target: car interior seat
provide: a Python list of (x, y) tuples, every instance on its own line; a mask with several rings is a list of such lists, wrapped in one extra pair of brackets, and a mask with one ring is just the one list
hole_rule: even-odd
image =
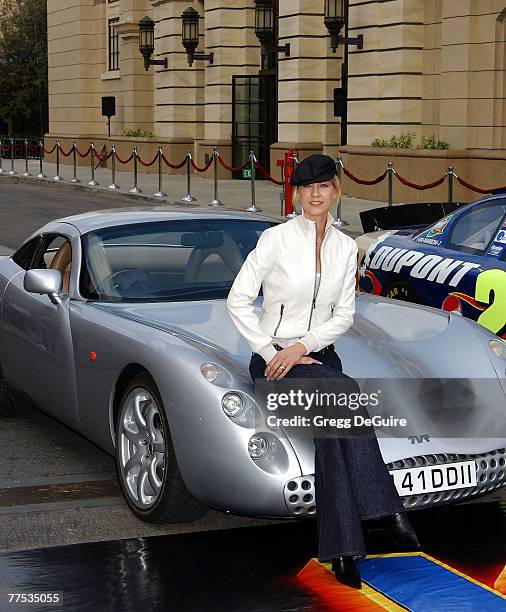
[(62, 276), (62, 293), (69, 293), (69, 283), (71, 267), (71, 248), (70, 243), (66, 240), (60, 247), (52, 259), (49, 269), (57, 270), (61, 272)]

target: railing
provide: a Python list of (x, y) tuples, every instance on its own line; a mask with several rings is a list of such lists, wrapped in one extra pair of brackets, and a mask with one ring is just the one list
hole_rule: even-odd
[[(91, 186), (98, 186), (95, 176), (95, 168), (111, 159), (111, 183), (107, 188), (111, 190), (119, 189), (116, 180), (117, 164), (132, 166), (133, 184), (128, 191), (136, 195), (142, 192), (138, 185), (138, 165), (149, 167), (157, 163), (158, 181), (158, 190), (152, 196), (162, 200), (166, 195), (163, 190), (164, 166), (173, 169), (180, 169), (186, 166), (187, 192), (179, 201), (189, 203), (197, 200), (191, 193), (191, 178), (193, 172), (202, 173), (208, 171), (213, 164), (214, 190), (213, 197), (208, 206), (224, 206), (219, 197), (218, 163), (229, 172), (238, 172), (249, 166), (251, 177), (251, 204), (244, 209), (254, 213), (262, 210), (256, 206), (255, 175), (256, 169), (268, 181), (283, 188), (281, 199), (281, 215), (290, 217), (294, 215), (289, 180), (298, 162), (298, 154), (294, 151), (286, 152), (285, 161), (280, 161), (281, 173), (281, 181), (273, 178), (257, 159), (254, 152), (250, 151), (248, 158), (241, 165), (234, 167), (225, 162), (215, 146), (208, 160), (202, 167), (196, 163), (189, 150), (180, 162), (174, 163), (168, 160), (161, 145), (152, 159), (143, 161), (135, 145), (127, 158), (120, 158), (114, 144), (108, 153), (104, 145), (99, 154), (92, 142), (86, 151), (80, 151), (75, 142), (66, 152), (58, 140), (51, 149), (46, 149), (41, 140), (35, 141), (8, 139), (0, 142), (0, 174), (15, 175), (14, 159), (25, 159), (25, 171), (22, 176), (30, 176), (28, 169), (28, 160), (39, 159), (39, 169), (38, 178), (46, 178), (43, 171), (43, 161), (45, 156), (56, 152), (56, 175), (51, 179), (55, 182), (64, 181), (60, 175), (60, 156), (67, 157), (72, 156), (73, 176), (70, 183), (79, 183), (77, 176), (77, 156), (83, 159), (90, 157), (90, 179), (87, 184)], [(464, 187), (480, 194), (486, 194), (506, 190), (506, 186), (491, 188), (482, 188), (472, 184), (456, 174), (451, 165), (444, 174), (432, 182), (421, 184), (413, 182), (398, 173), (391, 162), (387, 162), (387, 168), (383, 173), (373, 179), (363, 179), (356, 176), (343, 164), (341, 157), (336, 160), (337, 172), (340, 180), (343, 172), (350, 180), (362, 185), (376, 185), (387, 179), (388, 187), (388, 206), (393, 205), (393, 177), (403, 185), (418, 190), (426, 190), (441, 186), (446, 180), (448, 184), (448, 203), (452, 203), (454, 179)], [(336, 225), (345, 225), (341, 218), (341, 201), (338, 202)], [(9, 171), (3, 168), (4, 161), (12, 166)]]

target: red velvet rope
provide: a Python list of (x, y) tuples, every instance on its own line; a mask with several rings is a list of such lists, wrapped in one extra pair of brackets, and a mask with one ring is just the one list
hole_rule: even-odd
[(111, 151), (104, 156), (100, 156), (95, 150), (95, 156), (100, 162), (104, 162), (108, 160), (111, 156), (112, 155), (112, 151)]
[(116, 151), (116, 157), (117, 161), (121, 164), (127, 164), (133, 159), (134, 155), (133, 152), (128, 159), (124, 160), (122, 160)]
[(51, 150), (46, 150), (45, 146), (44, 148), (43, 146), (43, 152), (48, 155), (52, 154), (55, 150), (57, 146), (56, 143)]
[(179, 169), (183, 167), (186, 163), (186, 156), (181, 163), (177, 164), (173, 164), (170, 162), (168, 160), (162, 152), (161, 156), (164, 163), (169, 167), (173, 169)]
[(460, 184), (469, 189), (478, 193), (485, 194), (490, 193), (496, 190), (506, 190), (506, 186), (497, 188), (487, 189), (482, 189), (475, 186), (471, 184), (463, 179), (459, 177), (454, 174), (455, 177)]
[(431, 183), (421, 185), (414, 183), (403, 177), (396, 172), (395, 171), (395, 175), (401, 183), (407, 186), (414, 188), (418, 190), (424, 190), (433, 188), (442, 184), (445, 180), (447, 175), (445, 175), (439, 179)]
[(352, 173), (343, 166), (343, 170), (346, 175), (347, 176), (355, 182), (359, 184), (368, 185), (372, 185), (380, 183), (386, 176), (387, 175), (387, 171), (386, 170), (383, 174), (372, 180), (364, 180), (354, 176)]
[(73, 151), (73, 145), (67, 154), (65, 152), (61, 146), (62, 145), (58, 145), (59, 147), (59, 149), (63, 156), (66, 157), (70, 156)]
[(158, 160), (159, 152), (157, 152), (155, 156), (151, 162), (147, 163), (143, 161), (139, 155), (137, 155), (137, 158), (140, 164), (145, 167), (149, 167), (151, 166)]
[(198, 172), (203, 172), (207, 171), (213, 162), (214, 156), (215, 155), (212, 155), (209, 160), (207, 164), (203, 167), (200, 167), (195, 163), (193, 159), (191, 159), (191, 163), (193, 168)]
[(239, 172), (249, 165), (250, 162), (249, 159), (242, 164), (242, 165), (235, 167), (229, 165), (223, 160), (221, 156), (218, 156), (218, 159), (222, 166), (231, 172)]
[(256, 162), (256, 167), (265, 178), (269, 181), (277, 185), (283, 185), (283, 182), (275, 179), (265, 170), (258, 160)]
[(84, 154), (80, 152), (78, 148), (76, 146), (76, 152), (81, 158), (85, 158), (86, 157), (90, 154), (91, 150), (91, 144), (88, 149)]

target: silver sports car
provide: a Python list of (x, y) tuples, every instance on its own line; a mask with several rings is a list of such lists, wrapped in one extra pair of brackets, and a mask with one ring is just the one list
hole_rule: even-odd
[[(270, 517), (297, 517), (314, 515), (314, 442), (309, 436), (292, 435), (281, 426), (268, 426), (264, 405), (258, 402), (248, 370), (251, 351), (229, 318), (225, 301), (234, 278), (262, 231), (277, 222), (267, 217), (234, 211), (168, 206), (108, 210), (71, 216), (49, 223), (29, 237), (12, 257), (0, 257), (0, 411), (5, 417), (13, 413), (18, 402), (27, 401), (84, 435), (116, 458), (118, 478), (127, 503), (137, 516), (152, 522), (194, 520), (211, 507), (240, 514)], [(454, 436), (443, 418), (439, 436), (427, 432), (417, 406), (409, 402), (401, 408), (420, 425), (415, 436), (379, 437), (380, 448), (407, 510), (451, 502), (485, 493), (506, 484), (506, 435), (494, 435), (490, 424), (506, 416), (506, 345), (492, 333), (459, 315), (378, 297), (358, 294), (354, 326), (335, 343), (346, 373), (358, 379), (414, 378), (487, 380), (493, 391), (466, 409), (469, 436)], [(261, 309), (261, 294), (253, 305)]]

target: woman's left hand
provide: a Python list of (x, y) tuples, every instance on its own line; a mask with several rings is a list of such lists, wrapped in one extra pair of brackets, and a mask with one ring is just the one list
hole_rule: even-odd
[(269, 380), (279, 380), (285, 376), (295, 364), (300, 363), (301, 357), (305, 357), (304, 363), (322, 363), (309, 357), (305, 356), (306, 350), (305, 346), (298, 342), (277, 352), (277, 354), (271, 359), (267, 365), (264, 373), (268, 381)]

